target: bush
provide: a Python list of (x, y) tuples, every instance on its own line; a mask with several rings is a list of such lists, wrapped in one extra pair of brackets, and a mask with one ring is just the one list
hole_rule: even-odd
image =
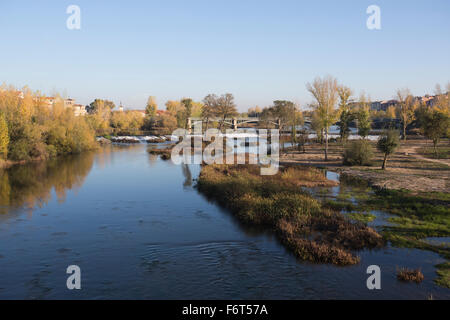
[(365, 140), (359, 140), (351, 142), (344, 151), (343, 156), (343, 164), (352, 166), (357, 165), (370, 165), (373, 157), (373, 149), (369, 142)]
[(25, 139), (21, 139), (10, 145), (9, 151), (8, 158), (12, 160), (28, 160), (30, 159), (29, 152), (30, 150), (29, 145)]

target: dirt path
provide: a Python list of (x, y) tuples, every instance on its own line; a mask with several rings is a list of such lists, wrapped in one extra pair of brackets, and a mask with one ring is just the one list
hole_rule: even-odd
[(411, 147), (413, 148), (405, 149), (405, 152), (407, 152), (412, 156), (417, 159), (432, 162), (442, 164), (450, 167), (450, 159), (437, 159), (427, 158), (419, 154), (417, 151), (420, 147)]
[(389, 158), (387, 170), (381, 170), (381, 164), (383, 155), (374, 149), (375, 153), (372, 166), (358, 166), (348, 167), (342, 165), (342, 146), (335, 144), (330, 145), (329, 159), (328, 163), (324, 161), (323, 146), (317, 145), (312, 145), (308, 147), (306, 153), (301, 153), (297, 151), (290, 151), (280, 156), (280, 163), (292, 164), (321, 167), (346, 175), (363, 179), (369, 182), (372, 186), (381, 188), (392, 189), (405, 189), (417, 192), (450, 192), (450, 159), (433, 159), (427, 158), (418, 153), (419, 149), (427, 146), (426, 140), (411, 140), (401, 146), (397, 152)]

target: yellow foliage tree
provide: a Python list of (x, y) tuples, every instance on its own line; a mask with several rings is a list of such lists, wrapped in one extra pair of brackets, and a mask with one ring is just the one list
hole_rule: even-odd
[(0, 158), (6, 159), (8, 151), (9, 141), (9, 133), (8, 126), (5, 119), (4, 115), (0, 112)]

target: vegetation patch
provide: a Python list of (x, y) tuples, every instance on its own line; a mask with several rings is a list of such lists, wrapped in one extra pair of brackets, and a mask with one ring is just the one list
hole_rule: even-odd
[(154, 148), (156, 149), (149, 149), (148, 152), (149, 154), (158, 155), (160, 156), (162, 160), (170, 160), (171, 158), (172, 148), (158, 148), (160, 149)]
[(352, 212), (346, 215), (353, 220), (358, 221), (365, 223), (368, 223), (374, 221), (376, 218), (376, 216), (370, 213), (362, 213)]
[(415, 269), (401, 268), (397, 270), (397, 278), (399, 281), (420, 283), (424, 280), (424, 276), (420, 269)]
[(320, 170), (316, 169), (289, 167), (280, 169), (279, 173), (273, 176), (261, 176), (257, 166), (245, 165), (209, 165), (202, 168), (197, 187), (206, 196), (231, 210), (243, 223), (262, 225), (274, 229), (280, 239), (298, 258), (317, 263), (328, 263), (338, 265), (351, 265), (359, 262), (359, 257), (355, 256), (353, 251), (365, 248), (375, 248), (384, 246), (384, 240), (377, 232), (362, 223), (354, 222), (337, 212), (324, 207), (307, 192), (303, 190), (301, 186), (333, 185), (337, 182), (329, 181)]
[[(336, 210), (346, 211), (359, 210), (369, 212), (373, 210), (382, 211), (395, 215), (388, 219), (390, 225), (382, 227), (382, 234), (385, 240), (390, 242), (394, 247), (413, 248), (435, 252), (448, 261), (444, 263), (436, 266), (438, 277), (435, 281), (437, 284), (446, 287), (450, 287), (450, 269), (448, 260), (450, 259), (450, 248), (448, 243), (431, 242), (426, 239), (429, 237), (450, 237), (450, 193), (433, 192), (423, 193), (401, 190), (389, 190), (383, 189), (377, 190), (373, 193), (364, 192), (366, 185), (362, 182), (362, 190), (361, 194), (366, 195), (361, 197), (358, 192), (354, 193), (354, 198), (358, 201), (357, 205), (344, 198), (324, 201), (323, 206)], [(349, 218), (357, 218), (360, 214), (348, 213)], [(346, 184), (358, 183), (358, 181), (348, 180)]]
[(435, 281), (435, 283), (443, 287), (449, 288), (450, 290), (450, 262), (446, 262), (435, 266), (437, 267), (437, 271), (438, 277)]
[(340, 199), (336, 200), (327, 200), (323, 202), (323, 206), (332, 210), (337, 211), (345, 211), (349, 212), (352, 211), (357, 210), (357, 208), (352, 202), (348, 201), (345, 199)]

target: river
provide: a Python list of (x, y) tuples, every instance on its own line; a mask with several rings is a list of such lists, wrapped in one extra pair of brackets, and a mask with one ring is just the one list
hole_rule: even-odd
[[(0, 299), (353, 299), (427, 299), (430, 294), (437, 299), (450, 299), (450, 290), (434, 286), (435, 270), (434, 265), (443, 261), (437, 254), (418, 250), (387, 247), (381, 250), (360, 252), (361, 264), (348, 267), (339, 267), (306, 263), (298, 260), (283, 247), (270, 232), (241, 225), (230, 214), (213, 203), (208, 202), (195, 188), (195, 180), (201, 170), (198, 165), (178, 166), (148, 154), (144, 144), (126, 146), (107, 146), (98, 151), (51, 161), (18, 166), (0, 172)], [(397, 282), (396, 266), (421, 267), (426, 279), (420, 285)], [(374, 264), (381, 266), (381, 290), (368, 290), (366, 286), (366, 268)], [(68, 290), (66, 268), (70, 265), (78, 265), (81, 269), (81, 290)]]

